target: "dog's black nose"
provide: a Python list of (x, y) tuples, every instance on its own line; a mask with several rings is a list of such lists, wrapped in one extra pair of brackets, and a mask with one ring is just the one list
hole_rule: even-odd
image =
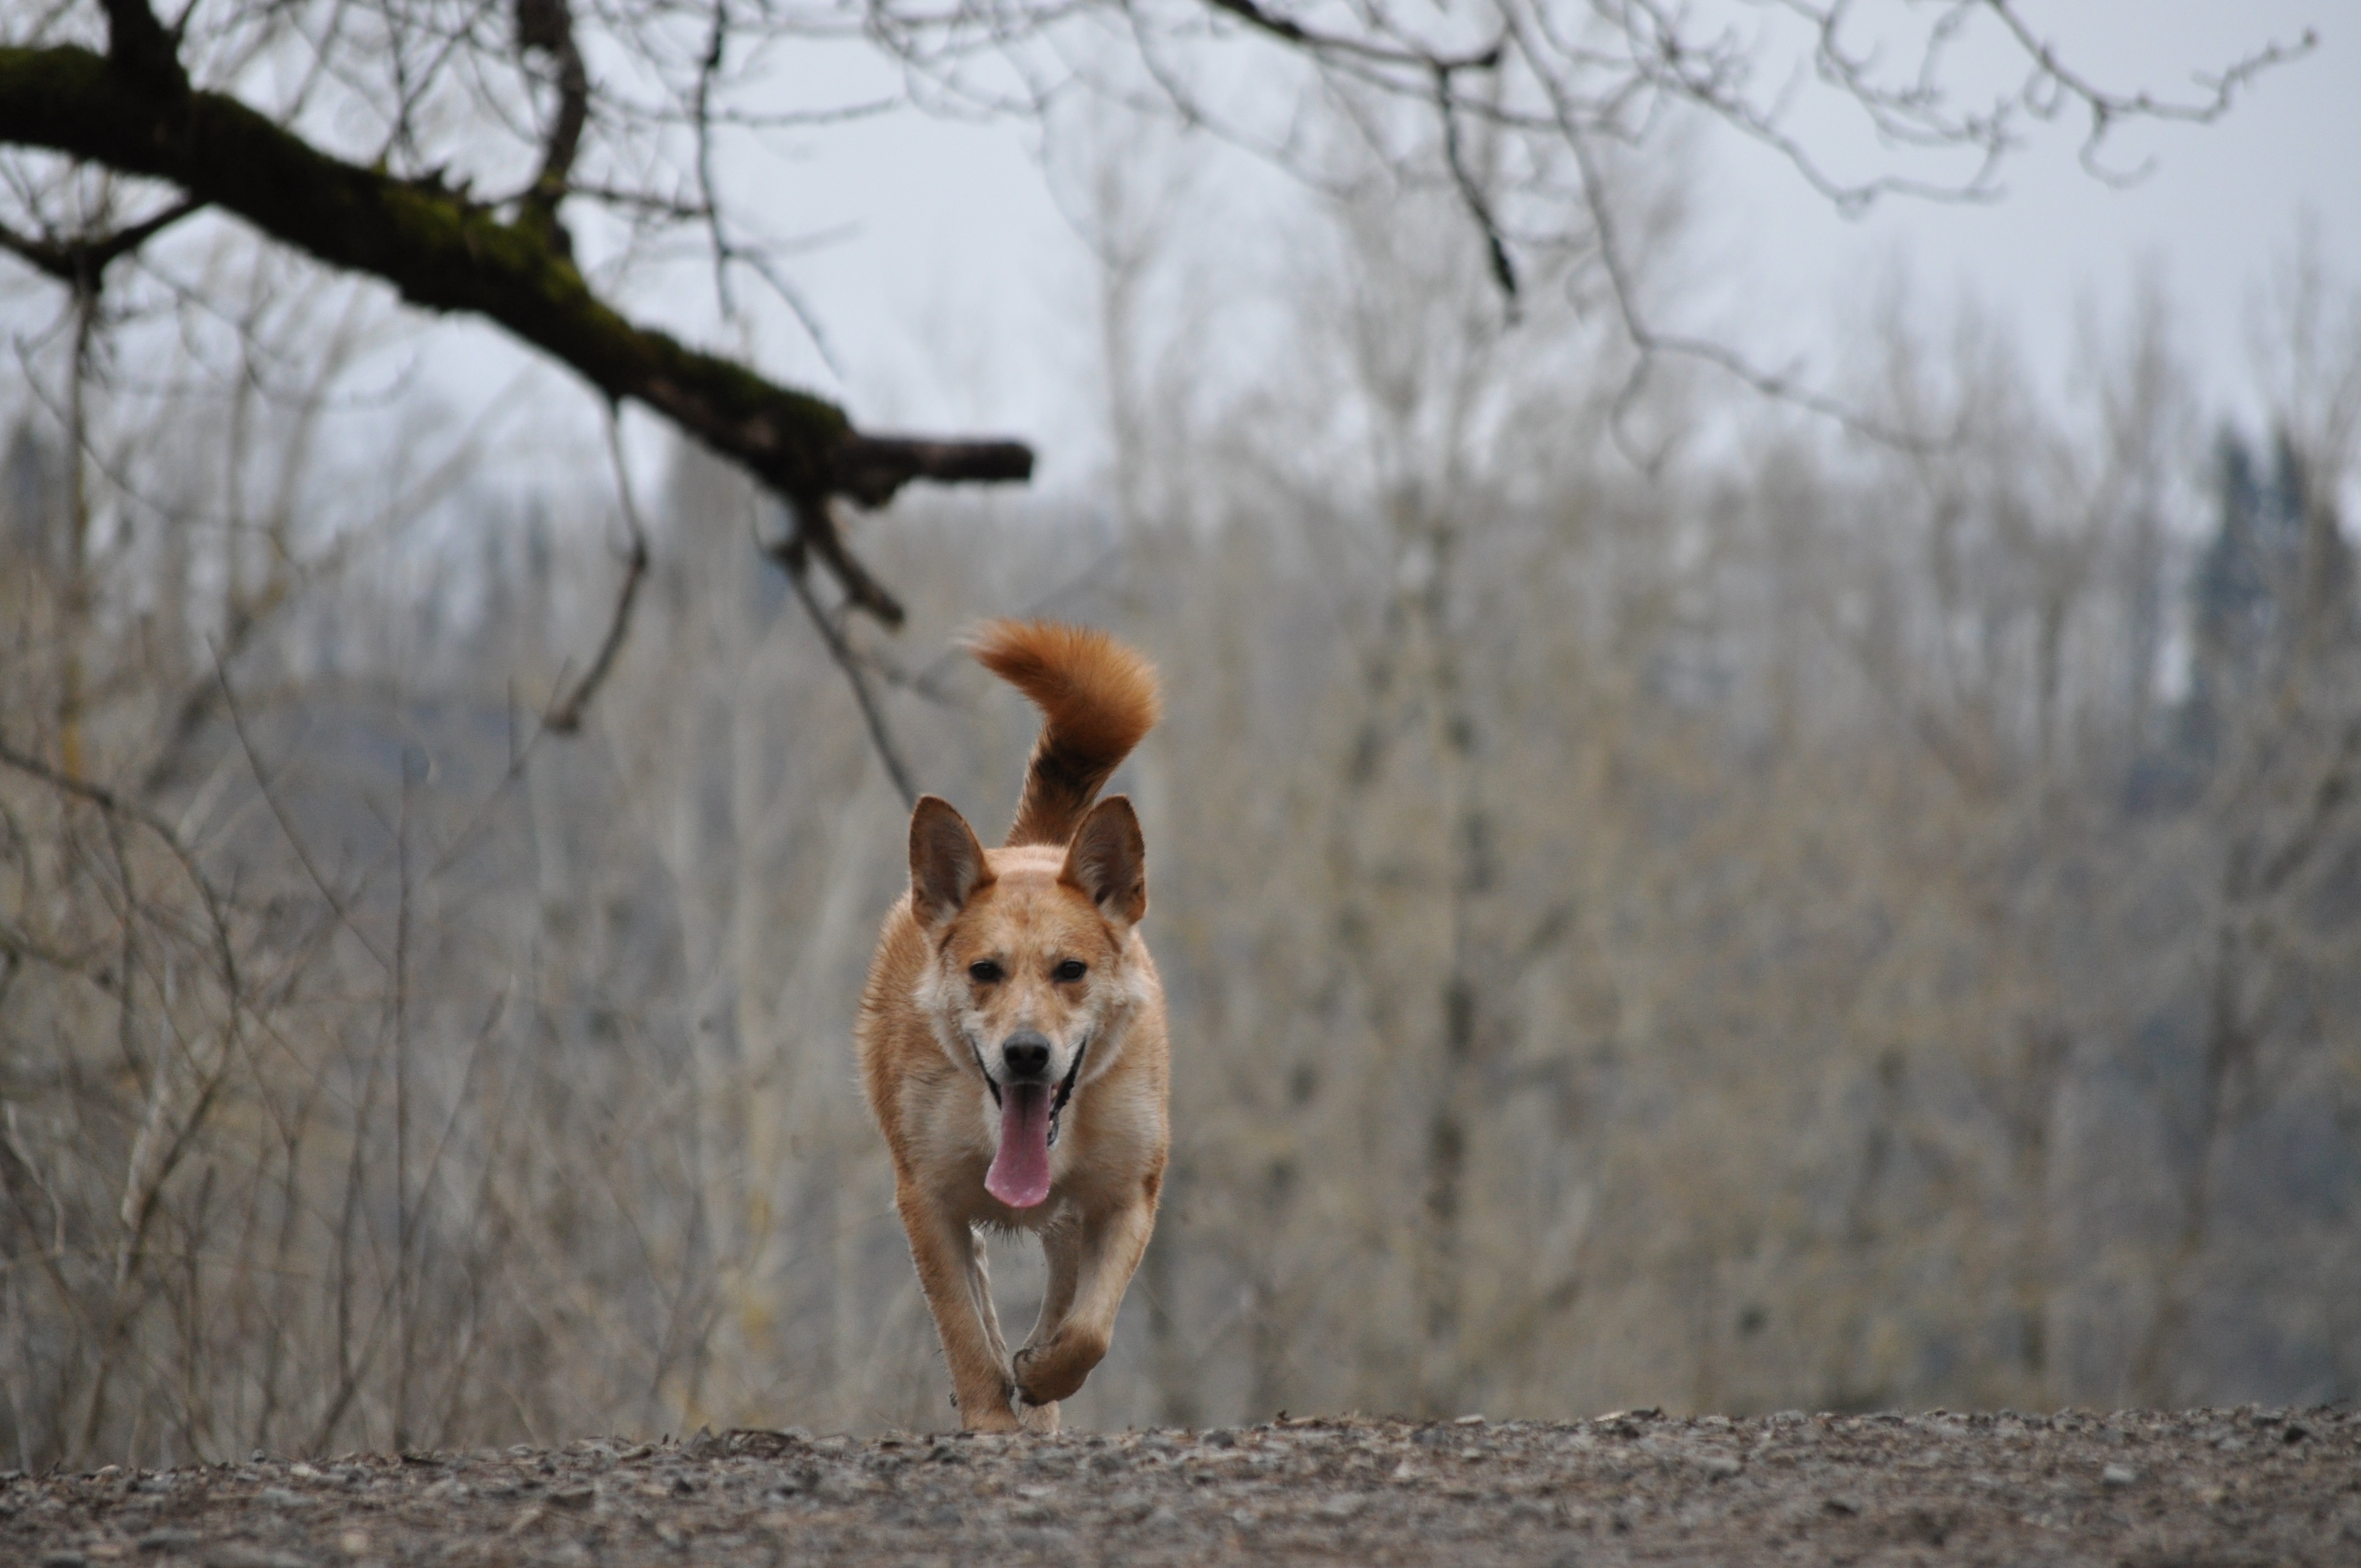
[(1045, 1077), (1050, 1055), (1048, 1040), (1038, 1033), (1026, 1032), (1012, 1036), (1004, 1047), (1004, 1059), (1011, 1077), (1018, 1079), (1032, 1079)]

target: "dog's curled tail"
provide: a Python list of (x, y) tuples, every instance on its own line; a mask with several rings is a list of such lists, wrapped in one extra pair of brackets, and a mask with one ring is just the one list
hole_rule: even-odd
[(1042, 710), (1045, 721), (1031, 754), (1019, 806), (1005, 844), (1065, 844), (1106, 781), (1161, 716), (1159, 685), (1154, 667), (1140, 653), (1100, 630), (1051, 622), (999, 620), (980, 627), (968, 640), (969, 650), (986, 668), (1016, 686)]

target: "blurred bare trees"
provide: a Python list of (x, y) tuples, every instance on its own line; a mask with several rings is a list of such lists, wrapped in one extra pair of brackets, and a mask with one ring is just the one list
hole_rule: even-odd
[[(1618, 419), (1689, 427), (1698, 389), (1656, 382), (1634, 411), (1616, 337), (1567, 317), (1502, 332), (1472, 250), (1415, 247), (1345, 211), (1342, 256), (1288, 340), (1307, 387), (1208, 421), (1177, 402), (1167, 423), (1224, 456), (1174, 485), (1121, 623), (1154, 630), (1177, 691), (1168, 734), (1143, 762), (1159, 858), (1160, 952), (1200, 1050), (1177, 1080), (1183, 1142), (1140, 1364), (1183, 1411), (1208, 1404), (1207, 1355), (1232, 1409), (1335, 1405), (1543, 1411), (1669, 1399), (1699, 1407), (2217, 1399), (2242, 1389), (2320, 1397), (2350, 1380), (2354, 1135), (2355, 992), (2354, 588), (2329, 446), (2309, 459), (2286, 380), (2272, 442), (2209, 430), (2153, 293), (2092, 330), (2072, 412), (2045, 409), (1998, 334), (1968, 319), (1950, 343), (1913, 342), (1894, 312), (1878, 383), (1860, 395), (1921, 440), (1851, 446), (1764, 421), (1743, 456), (1640, 482), (1612, 456)], [(2210, 631), (2234, 583), (2241, 641)], [(2290, 314), (2278, 342), (2325, 341)]]
[[(1097, 192), (1114, 474), (1080, 499), (915, 505), (863, 545), (909, 596), (906, 639), (857, 643), (744, 554), (794, 524), (746, 476), (701, 455), (506, 494), (479, 475), (484, 442), (409, 402), (399, 441), (337, 440), (337, 420), (385, 417), (352, 378), (388, 319), (362, 297), (250, 275), (226, 248), (208, 298), (252, 286), (230, 320), (133, 287), (104, 296), (222, 351), (233, 374), (169, 382), (126, 373), (71, 313), (23, 356), (0, 485), (0, 1445), (7, 1464), (545, 1439), (600, 1427), (934, 1425), (950, 1414), (848, 1054), (850, 1015), (877, 915), (903, 880), (901, 800), (818, 636), (840, 636), (916, 780), (988, 818), (1014, 800), (1028, 718), (945, 646), (978, 614), (1060, 613), (1114, 625), (1163, 664), (1170, 716), (1126, 773), (1153, 846), (1153, 935), (1175, 1009), (1177, 1151), (1163, 1227), (1077, 1423), (1218, 1420), (1334, 1406), (1545, 1415), (1640, 1402), (1708, 1408), (2331, 1398), (2360, 1380), (2361, 643), (2345, 519), (2361, 366), (2350, 287), (2300, 248), (2264, 326), (2268, 430), (2218, 429), (2152, 291), (2092, 325), (2071, 400), (2045, 402), (1989, 324), (1915, 337), (1897, 301), (1851, 393), (1905, 438), (1872, 443), (1640, 361), (1594, 270), (1531, 258), (1514, 323), (1481, 236), (1441, 220), (1459, 196), (1370, 180), (1289, 231), (1298, 274), (1259, 300), (1195, 296), (1120, 181)], [(650, 547), (631, 636), (577, 741), (547, 740), (539, 716), (599, 645), (626, 525), (620, 481)], [(1226, 381), (1202, 359), (1226, 311), (1254, 312), (1265, 372)], [(1614, 168), (1632, 246), (1670, 246), (1679, 210)]]
[[(1432, 194), (1482, 247), (1490, 281), (1513, 307), (1534, 271), (1587, 273), (1639, 352), (1627, 394), (1658, 355), (1681, 354), (1831, 411), (1837, 401), (1752, 368), (1724, 345), (1664, 329), (1639, 281), (1643, 249), (1613, 197), (1618, 159), (1661, 160), (1668, 115), (1761, 144), (1832, 203), (1855, 212), (1888, 196), (1983, 199), (2034, 124), (2067, 115), (2085, 125), (2084, 162), (2102, 173), (2110, 137), (2126, 123), (2215, 121), (2257, 78), (2312, 50), (2314, 37), (2263, 41), (2175, 94), (2114, 83), (2059, 50), (2011, 0), (1979, 0), (1862, 21), (1847, 4), (1695, 8), (1506, 0), (1410, 19), (1381, 9), (1196, 0), (1126, 5), (702, 4), (700, 0), (516, 0), (503, 6), (195, 0), (168, 15), (146, 0), (67, 0), (0, 18), (0, 249), (70, 290), (85, 349), (111, 282), (189, 230), (391, 288), (410, 306), (476, 318), (581, 379), (615, 414), (629, 401), (740, 469), (790, 511), (766, 552), (807, 591), (815, 573), (853, 610), (895, 628), (904, 607), (851, 550), (837, 503), (881, 508), (912, 481), (1023, 481), (1032, 451), (1016, 441), (907, 438), (864, 430), (833, 400), (767, 378), (748, 348), (763, 325), (791, 323), (828, 360), (818, 327), (781, 262), (796, 236), (764, 233), (749, 193), (768, 137), (864, 117), (912, 102), (970, 112), (1040, 115), (1077, 93), (1159, 108), (1321, 182), (1345, 159), (1378, 162), (1404, 188)], [(685, 257), (704, 285), (693, 319), (645, 320), (642, 308)], [(734, 353), (682, 335), (718, 324), (740, 337)], [(225, 304), (205, 278), (174, 280), (192, 302)], [(619, 640), (634, 599), (628, 587), (612, 619)], [(799, 79), (780, 60), (824, 61)]]

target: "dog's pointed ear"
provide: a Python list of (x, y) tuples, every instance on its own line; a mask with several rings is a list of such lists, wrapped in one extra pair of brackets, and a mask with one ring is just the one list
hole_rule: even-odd
[(1137, 923), (1147, 911), (1144, 839), (1135, 813), (1126, 795), (1104, 798), (1088, 813), (1071, 838), (1060, 881), (1084, 893), (1110, 922), (1126, 927)]
[(917, 804), (911, 817), (909, 848), (913, 912), (923, 927), (937, 928), (954, 918), (979, 889), (993, 881), (981, 844), (960, 812), (939, 797), (926, 795)]

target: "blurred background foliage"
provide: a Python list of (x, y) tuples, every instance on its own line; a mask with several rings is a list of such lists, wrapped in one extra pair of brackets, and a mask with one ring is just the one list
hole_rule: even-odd
[[(1151, 935), (1174, 1008), (1176, 1157), (1158, 1239), (1071, 1423), (1223, 1422), (1346, 1407), (1419, 1413), (2317, 1401), (2361, 1394), (2361, 609), (2344, 520), (2361, 402), (2361, 309), (2312, 247), (2290, 246), (2272, 291), (2255, 430), (2176, 360), (2169, 301), (2137, 292), (2096, 311), (2070, 396), (2038, 394), (2003, 332), (1966, 313), (1937, 338), (1900, 289), (1861, 318), (1847, 398), (1888, 426), (1883, 440), (1664, 364), (1634, 383), (1631, 344), (1576, 275), (1525, 279), (1516, 321), (1446, 193), (1307, 197), (1260, 291), (1203, 289), (1120, 180), (1095, 185), (1103, 473), (1062, 494), (917, 497), (863, 528), (862, 547), (910, 601), (910, 628), (852, 651), (913, 780), (988, 825), (1012, 808), (1033, 718), (951, 645), (982, 615), (1041, 613), (1107, 625), (1161, 664), (1170, 716), (1125, 773), (1150, 840)], [(459, 1445), (736, 1424), (934, 1428), (953, 1419), (850, 1058), (849, 1023), (878, 916), (904, 882), (904, 807), (844, 678), (750, 538), (783, 526), (745, 478), (686, 447), (635, 479), (653, 563), (628, 638), (577, 738), (538, 720), (601, 638), (625, 520), (596, 448), (522, 491), (479, 483), (488, 441), (417, 398), (362, 397), (346, 372), (401, 325), (380, 297), (246, 252), (247, 313), (167, 319), (222, 373), (170, 381), (70, 313), (0, 389), (0, 1464)], [(1637, 243), (1676, 277), (1682, 220), (1673, 200), (1638, 201)], [(1003, 1249), (1003, 1291), (1036, 1288), (1021, 1247)]]

